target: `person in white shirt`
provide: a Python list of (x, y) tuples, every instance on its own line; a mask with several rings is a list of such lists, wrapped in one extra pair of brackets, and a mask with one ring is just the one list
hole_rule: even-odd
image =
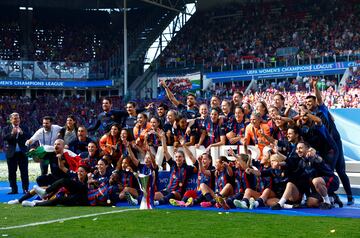
[[(50, 146), (54, 145), (55, 140), (58, 138), (59, 133), (62, 128), (61, 126), (57, 125), (53, 125), (53, 118), (49, 116), (44, 116), (42, 122), (43, 127), (37, 130), (31, 138), (25, 142), (25, 145), (29, 146), (36, 142), (38, 142), (40, 146), (48, 145)], [(48, 153), (40, 163), (41, 175), (45, 175), (48, 173), (49, 161), (51, 161), (51, 157), (55, 156), (51, 154), (53, 153)]]

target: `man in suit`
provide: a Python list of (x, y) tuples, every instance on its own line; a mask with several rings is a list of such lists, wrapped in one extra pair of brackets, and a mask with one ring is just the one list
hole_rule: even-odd
[(17, 167), (19, 167), (21, 178), (23, 191), (25, 194), (28, 190), (29, 185), (28, 168), (28, 159), (26, 155), (27, 147), (25, 146), (25, 142), (29, 137), (29, 131), (27, 127), (23, 125), (20, 125), (20, 117), (18, 113), (14, 112), (10, 115), (10, 123), (12, 124), (4, 128), (2, 132), (2, 136), (5, 144), (4, 149), (5, 149), (8, 167), (8, 177), (11, 189), (12, 190), (8, 194), (18, 194), (18, 189), (16, 181), (16, 177)]

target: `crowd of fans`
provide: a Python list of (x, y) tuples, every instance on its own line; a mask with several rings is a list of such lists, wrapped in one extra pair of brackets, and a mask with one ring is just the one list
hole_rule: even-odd
[(111, 27), (110, 20), (110, 15), (106, 12), (97, 11), (63, 10), (40, 9), (39, 11), (35, 11), (33, 23), (32, 42), (33, 45), (32, 60), (47, 61), (59, 61), (82, 62), (88, 62), (94, 60), (104, 60), (109, 58), (115, 51), (119, 49), (122, 43), (121, 32)]
[[(165, 188), (152, 187), (154, 205), (170, 204), (176, 206), (188, 206), (199, 205), (203, 207), (217, 206), (225, 209), (236, 208), (253, 209), (257, 207), (269, 206), (273, 209), (302, 206), (330, 209), (336, 204), (342, 208), (342, 202), (335, 193), (339, 186), (339, 180), (333, 171), (338, 173), (348, 197), (348, 206), (354, 203), (348, 178), (345, 172), (345, 165), (340, 136), (325, 103), (328, 98), (328, 91), (321, 93), (318, 86), (318, 79), (311, 78), (309, 82), (311, 86), (311, 92), (283, 93), (273, 90), (245, 95), (238, 91), (233, 92), (229, 100), (213, 95), (210, 100), (198, 101), (194, 94), (187, 94), (185, 105), (174, 95), (164, 82), (160, 83), (165, 90), (170, 104), (151, 100), (141, 106), (133, 102), (127, 102), (124, 110), (113, 109), (113, 101), (109, 98), (103, 98), (100, 110), (99, 105), (84, 103), (77, 97), (63, 100), (55, 97), (39, 98), (33, 103), (27, 98), (21, 98), (22, 104), (17, 104), (16, 98), (8, 98), (2, 101), (3, 119), (11, 112), (20, 112), (25, 126), (36, 121), (36, 117), (42, 117), (42, 125), (38, 125), (39, 129), (27, 138), (25, 145), (31, 147), (37, 140), (41, 147), (30, 151), (28, 155), (41, 160), (41, 176), (37, 178), (38, 185), (28, 192), (28, 187), (23, 187), (25, 195), (19, 199), (10, 201), (9, 204), (20, 203), (25, 206), (80, 205), (110, 205), (126, 200), (132, 205), (138, 205), (142, 194), (134, 172), (146, 174), (158, 180), (158, 171), (166, 169), (165, 162), (170, 168), (170, 180)], [(236, 160), (232, 161), (226, 156), (211, 158), (211, 149), (224, 145), (237, 145), (237, 151), (228, 150), (228, 155)], [(197, 159), (188, 146), (204, 147), (204, 153)], [(188, 187), (189, 178), (197, 173), (198, 188)], [(35, 201), (25, 200), (37, 194), (43, 199)], [(11, 113), (10, 122), (14, 125), (17, 114)], [(46, 151), (45, 146), (54, 145), (53, 151)], [(54, 125), (62, 120), (66, 121), (63, 126)], [(2, 137), (9, 143), (11, 134)], [(191, 164), (185, 161), (185, 154), (190, 158)], [(11, 133), (19, 133), (15, 126)], [(169, 149), (174, 149), (174, 154), (170, 156)], [(52, 113), (56, 121), (49, 117)], [(26, 130), (20, 130), (23, 136)], [(11, 194), (18, 193), (14, 189)], [(243, 153), (239, 147), (244, 147)], [(39, 156), (45, 150), (45, 155)]]
[(348, 75), (346, 79), (345, 78), (345, 83), (344, 88), (345, 90), (355, 88), (359, 88), (360, 86), (360, 71), (359, 67), (352, 67), (348, 69), (348, 72), (345, 72), (345, 74), (348, 73)]
[(14, 11), (1, 11), (0, 22), (0, 59), (6, 59), (4, 60), (13, 59), (20, 59), (21, 51), (21, 43), (22, 43), (19, 23), (16, 18), (16, 15)]
[[(236, 3), (229, 5), (225, 5), (223, 10), (220, 5), (213, 10), (202, 12), (197, 12), (189, 22), (163, 52), (161, 62), (163, 66), (173, 67), (175, 64), (178, 68), (191, 65), (203, 65), (205, 69), (214, 71), (231, 65), (239, 69), (244, 65), (250, 65), (258, 63), (262, 66), (267, 65), (275, 66), (274, 61), (277, 61), (277, 65), (284, 65), (284, 62), (305, 64), (310, 63), (309, 58), (313, 58), (311, 63), (322, 63), (321, 56), (328, 62), (333, 62), (335, 55), (349, 61), (348, 55), (359, 55), (359, 49), (360, 35), (358, 31), (360, 24), (358, 16), (360, 9), (358, 4), (351, 0), (343, 1), (319, 1), (309, 0), (305, 2), (291, 1), (285, 1), (253, 3)], [(298, 49), (287, 56), (279, 54), (277, 49), (291, 47)]]
[[(2, 16), (0, 18), (0, 59), (9, 60), (63, 61), (72, 62), (85, 62), (109, 60), (110, 57), (122, 49), (123, 41), (123, 18), (121, 12), (111, 11), (89, 10), (43, 8), (35, 8), (31, 11), (22, 11), (17, 8), (3, 6), (0, 11)], [(131, 9), (128, 13), (128, 41), (129, 51), (131, 52), (139, 42), (138, 36), (148, 24), (155, 24), (156, 20), (165, 12), (161, 9), (152, 13), (160, 14), (153, 17), (148, 9)], [(28, 18), (30, 23), (24, 25), (20, 20), (20, 16)], [(140, 18), (145, 20), (152, 19), (148, 22), (139, 24), (138, 19)]]

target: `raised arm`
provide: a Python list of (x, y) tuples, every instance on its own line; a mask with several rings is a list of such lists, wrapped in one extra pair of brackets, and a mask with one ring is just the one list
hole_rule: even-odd
[(233, 171), (230, 165), (226, 162), (223, 163), (223, 164), (225, 168), (226, 169), (229, 176), (233, 176)]
[(186, 144), (184, 139), (180, 139), (182, 140), (180, 142), (183, 147), (185, 154), (188, 155), (191, 160), (194, 165), (196, 161), (196, 159), (193, 154), (189, 149), (187, 145)]
[(317, 81), (318, 83), (317, 79), (312, 79), (311, 83), (314, 91), (314, 93), (316, 97), (317, 101), (319, 105), (323, 104), (322, 96), (320, 91), (317, 86)]
[(130, 158), (133, 164), (134, 164), (137, 168), (139, 164), (139, 160), (135, 157), (135, 155), (132, 150), (131, 144), (128, 142), (127, 141), (126, 147), (128, 151), (129, 155)]
[(164, 152), (164, 156), (167, 162), (168, 161), (172, 158), (171, 157), (170, 154), (169, 154), (167, 146), (166, 141), (165, 133), (161, 132), (163, 133), (159, 133), (160, 139), (161, 137), (162, 147)]
[(161, 84), (164, 88), (166, 92), (166, 94), (169, 100), (176, 106), (177, 106), (181, 103), (175, 98), (174, 94), (171, 91), (167, 86), (165, 82), (166, 81), (162, 81)]

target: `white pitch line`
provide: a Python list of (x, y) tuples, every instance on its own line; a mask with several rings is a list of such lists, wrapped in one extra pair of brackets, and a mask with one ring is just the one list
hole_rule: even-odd
[(78, 216), (71, 217), (52, 220), (41, 222), (31, 223), (22, 225), (6, 227), (0, 227), (0, 230), (7, 230), (21, 228), (35, 226), (48, 224), (60, 222), (64, 222), (65, 221), (78, 219), (103, 215), (111, 214), (116, 213), (120, 213), (125, 212), (139, 210), (137, 209), (126, 209), (122, 210), (118, 210), (107, 212), (91, 214)]

